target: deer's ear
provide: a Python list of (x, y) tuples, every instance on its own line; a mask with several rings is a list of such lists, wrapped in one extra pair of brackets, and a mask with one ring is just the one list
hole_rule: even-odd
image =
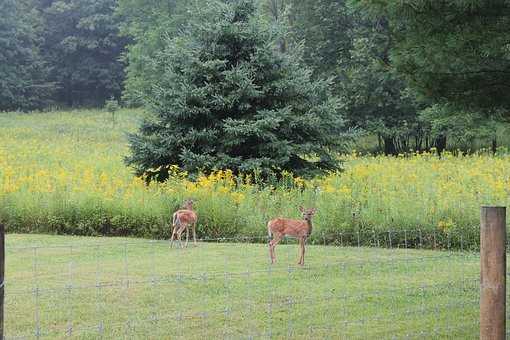
[(304, 208), (302, 206), (298, 206), (300, 207), (298, 208), (300, 212), (304, 212)]

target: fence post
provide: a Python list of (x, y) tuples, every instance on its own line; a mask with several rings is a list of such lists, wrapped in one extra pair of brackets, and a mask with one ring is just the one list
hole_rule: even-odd
[(481, 267), (480, 276), (480, 340), (504, 340), (506, 335), (506, 223), (506, 207), (497, 207), (481, 206), (481, 213), (480, 244), (480, 263)]
[(4, 224), (0, 223), (0, 339), (4, 340), (4, 295), (5, 283), (4, 279), (5, 265), (5, 228)]

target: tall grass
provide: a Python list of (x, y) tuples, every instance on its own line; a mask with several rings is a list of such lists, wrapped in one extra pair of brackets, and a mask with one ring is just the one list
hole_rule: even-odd
[(382, 233), (391, 230), (400, 235), (405, 231), (434, 231), (440, 239), (465, 237), (477, 238), (480, 204), (508, 205), (510, 190), (510, 157), (506, 155), (493, 156), (481, 154), (463, 156), (446, 154), (441, 159), (430, 154), (421, 154), (408, 157), (361, 156), (354, 154), (344, 156), (345, 170), (307, 181), (289, 175), (273, 185), (259, 186), (253, 178), (235, 178), (227, 171), (201, 177), (194, 183), (177, 170), (167, 183), (146, 186), (123, 163), (123, 157), (129, 152), (125, 134), (136, 129), (139, 112), (124, 110), (118, 113), (114, 126), (108, 113), (99, 111), (80, 111), (34, 114), (0, 113), (0, 220), (5, 221), (10, 232), (36, 232), (84, 235), (108, 235), (168, 238), (171, 213), (188, 197), (196, 198), (199, 217), (199, 237), (261, 236), (266, 234), (265, 221), (274, 216), (299, 217), (298, 205), (318, 207), (312, 238), (333, 242), (340, 233), (346, 235), (368, 230)]

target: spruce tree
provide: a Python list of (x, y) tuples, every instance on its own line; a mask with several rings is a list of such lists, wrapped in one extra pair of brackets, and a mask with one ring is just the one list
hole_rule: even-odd
[(276, 47), (278, 36), (258, 19), (255, 5), (252, 0), (209, 1), (198, 1), (192, 18), (179, 35), (165, 41), (165, 47), (152, 62), (152, 69), (160, 73), (150, 90), (145, 92), (144, 100), (150, 114), (143, 122), (138, 132), (129, 136), (131, 154), (125, 161), (135, 168), (138, 175), (146, 175), (148, 179), (163, 180), (167, 178), (169, 165), (177, 165), (192, 174), (202, 171), (206, 172), (216, 169), (231, 169), (235, 172), (250, 173), (257, 172), (264, 176), (285, 170), (301, 175), (310, 175), (338, 167), (336, 155), (350, 135), (344, 130), (338, 99), (330, 93), (331, 80), (312, 80), (310, 69), (304, 66), (298, 53), (281, 54)]

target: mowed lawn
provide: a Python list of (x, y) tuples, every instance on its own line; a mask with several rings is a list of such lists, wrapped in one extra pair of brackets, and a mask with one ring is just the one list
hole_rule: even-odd
[(199, 242), (198, 246), (185, 249), (169, 248), (168, 242), (123, 238), (104, 238), (9, 234), (6, 240), (6, 337), (13, 338), (142, 339), (288, 338), (297, 339), (441, 338), (474, 339), (478, 337), (479, 259), (478, 253), (423, 250), (308, 245), (304, 268), (297, 266), (298, 248), (292, 243), (280, 245), (276, 248), (278, 264), (269, 265), (267, 245), (262, 243)]

